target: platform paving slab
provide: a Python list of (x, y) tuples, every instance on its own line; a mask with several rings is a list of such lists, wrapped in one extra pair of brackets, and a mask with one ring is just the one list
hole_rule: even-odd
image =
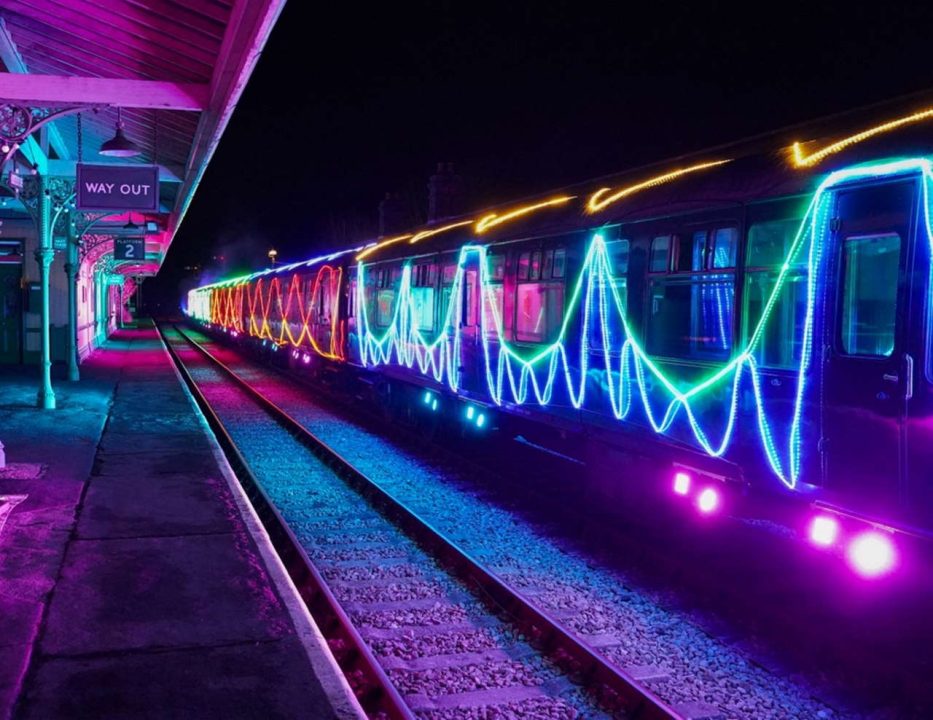
[(285, 601), (280, 568), (273, 583), (263, 556), (241, 513), (242, 499), (235, 498), (214, 454), (214, 449), (153, 328), (122, 332), (84, 365), (81, 384), (57, 383), (58, 411), (34, 410), (35, 379), (23, 373), (0, 371), (0, 437), (7, 447), (8, 461), (42, 463), (41, 474), (31, 480), (0, 480), (0, 495), (20, 493), (28, 495), (9, 515), (0, 537), (0, 718), (140, 717), (259, 718), (329, 718), (355, 715), (353, 704), (339, 701), (334, 672), (325, 689), (312, 669), (309, 653), (321, 668), (321, 648), (307, 646), (316, 633), (295, 626), (294, 596)]

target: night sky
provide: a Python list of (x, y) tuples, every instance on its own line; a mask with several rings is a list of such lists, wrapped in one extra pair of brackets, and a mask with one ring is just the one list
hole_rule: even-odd
[(814, 2), (798, 10), (785, 3), (745, 4), (755, 11), (737, 15), (712, 3), (615, 3), (613, 12), (587, 2), (502, 3), (486, 8), (471, 2), (331, 3), (326, 13), (309, 0), (290, 0), (277, 24), (157, 279), (149, 281), (154, 297), (173, 304), (198, 276), (184, 268), (201, 263), (213, 279), (221, 269), (210, 258), (222, 255), (226, 272), (255, 269), (267, 265), (266, 251), (274, 245), (282, 261), (296, 261), (375, 234), (378, 204), (387, 190), (402, 192), (417, 217), (426, 215), (426, 184), (438, 161), (452, 161), (465, 182), (469, 209), (501, 202), (931, 87), (930, 33), (933, 9), (849, 3), (821, 9)]

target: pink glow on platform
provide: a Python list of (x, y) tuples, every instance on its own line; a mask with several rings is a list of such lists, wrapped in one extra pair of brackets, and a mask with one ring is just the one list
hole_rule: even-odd
[(834, 518), (827, 515), (819, 515), (814, 517), (810, 524), (808, 533), (811, 543), (820, 547), (829, 547), (835, 544), (838, 538), (839, 532), (839, 522)]
[(700, 494), (697, 500), (697, 506), (700, 512), (708, 515), (713, 513), (720, 507), (721, 501), (720, 493), (715, 488), (707, 487)]
[(847, 555), (850, 563), (855, 571), (862, 576), (868, 578), (878, 577), (892, 570), (896, 563), (896, 554), (894, 544), (891, 538), (888, 534), (876, 531), (867, 531), (857, 536), (849, 545)]
[(691, 477), (687, 472), (677, 472), (674, 477), (673, 489), (674, 493), (685, 497), (690, 491)]

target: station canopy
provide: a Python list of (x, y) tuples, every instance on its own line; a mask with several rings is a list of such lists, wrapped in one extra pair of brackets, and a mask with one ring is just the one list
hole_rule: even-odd
[[(158, 207), (152, 212), (117, 212), (95, 218), (94, 234), (119, 236), (129, 231), (145, 234), (145, 262), (116, 264), (116, 271), (139, 276), (154, 274), (159, 268), (285, 0), (3, 0), (0, 9), (0, 113), (0, 134), (9, 137), (41, 123), (4, 167), (2, 185), (10, 192), (10, 171), (41, 173), (73, 188), (77, 163), (158, 165)], [(129, 158), (100, 154), (101, 146), (114, 138), (118, 121), (123, 123), (123, 134), (140, 153)]]

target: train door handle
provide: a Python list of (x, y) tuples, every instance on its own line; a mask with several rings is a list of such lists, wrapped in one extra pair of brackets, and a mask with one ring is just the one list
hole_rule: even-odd
[(909, 400), (913, 397), (914, 375), (914, 359), (908, 352), (905, 356), (906, 384), (905, 393), (905, 399)]
[(884, 381), (892, 383), (897, 383), (899, 380), (899, 375), (890, 373), (886, 373), (882, 376)]

